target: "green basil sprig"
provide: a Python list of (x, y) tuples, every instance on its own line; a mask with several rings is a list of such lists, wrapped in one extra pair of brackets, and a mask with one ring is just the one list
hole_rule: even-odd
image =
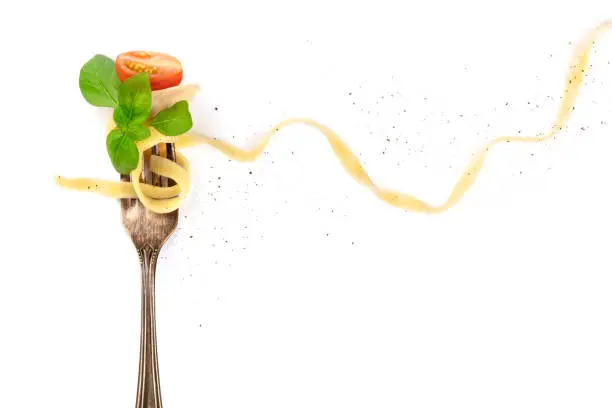
[(159, 112), (154, 118), (150, 118), (152, 95), (148, 73), (141, 73), (133, 76), (121, 83), (117, 75), (114, 61), (108, 57), (101, 55), (96, 55), (83, 66), (80, 73), (79, 82), (80, 90), (87, 102), (95, 106), (114, 108), (113, 118), (118, 127), (109, 132), (106, 141), (107, 150), (114, 168), (121, 174), (127, 174), (137, 167), (139, 158), (136, 142), (146, 140), (150, 135), (149, 125), (162, 134), (169, 136), (177, 136), (190, 130), (193, 124), (187, 101), (180, 101), (170, 107)]

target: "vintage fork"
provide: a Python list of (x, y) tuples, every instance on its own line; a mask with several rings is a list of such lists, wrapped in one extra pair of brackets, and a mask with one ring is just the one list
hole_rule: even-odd
[[(162, 408), (157, 349), (155, 309), (155, 282), (156, 266), (158, 255), (163, 245), (175, 230), (178, 222), (178, 210), (167, 214), (158, 214), (150, 211), (143, 206), (138, 199), (121, 199), (121, 215), (123, 225), (130, 236), (137, 250), (141, 267), (141, 316), (140, 357), (136, 404), (136, 408)], [(166, 187), (172, 185), (172, 181), (152, 173), (145, 162), (143, 168), (142, 178), (145, 183)], [(175, 152), (173, 144), (167, 144), (167, 158), (175, 162)], [(157, 146), (152, 148), (152, 154), (159, 154)], [(122, 175), (121, 179), (128, 182), (131, 177)]]

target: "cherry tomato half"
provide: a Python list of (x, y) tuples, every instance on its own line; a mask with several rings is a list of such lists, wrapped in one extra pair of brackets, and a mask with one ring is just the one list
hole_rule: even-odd
[(163, 53), (144, 51), (130, 51), (119, 55), (116, 60), (116, 69), (120, 80), (124, 81), (128, 78), (141, 72), (145, 72), (149, 74), (151, 86), (151, 90), (161, 90), (179, 85), (182, 80), (183, 72), (180, 61), (174, 57)]

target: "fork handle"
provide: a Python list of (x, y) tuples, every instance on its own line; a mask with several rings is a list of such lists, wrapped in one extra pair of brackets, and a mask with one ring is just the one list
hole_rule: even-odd
[(141, 323), (140, 346), (140, 356), (136, 408), (162, 408), (158, 363), (156, 331), (155, 306), (155, 277), (157, 257), (160, 250), (146, 245), (138, 250), (138, 254), (141, 267)]

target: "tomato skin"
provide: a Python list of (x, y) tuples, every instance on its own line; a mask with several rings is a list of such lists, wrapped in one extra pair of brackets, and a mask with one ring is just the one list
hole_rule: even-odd
[(134, 75), (144, 72), (148, 72), (152, 90), (160, 90), (176, 86), (181, 83), (183, 76), (183, 71), (182, 66), (179, 60), (172, 56), (164, 53), (144, 51), (131, 51), (120, 54), (116, 60), (116, 69), (119, 78), (122, 82)]

